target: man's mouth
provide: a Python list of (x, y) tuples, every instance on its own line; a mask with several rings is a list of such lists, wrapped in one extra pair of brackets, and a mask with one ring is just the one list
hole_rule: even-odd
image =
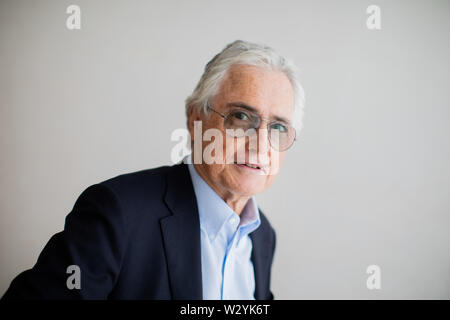
[(254, 173), (259, 172), (260, 174), (264, 174), (265, 173), (267, 169), (266, 167), (259, 164), (247, 163), (239, 163), (235, 162), (236, 165), (253, 171), (256, 172)]
[(252, 164), (246, 164), (248, 163), (244, 164), (245, 166), (256, 169), (260, 169), (260, 166)]

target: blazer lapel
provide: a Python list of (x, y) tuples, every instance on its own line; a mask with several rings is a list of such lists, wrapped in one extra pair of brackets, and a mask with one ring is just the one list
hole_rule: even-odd
[(267, 274), (270, 272), (270, 268), (269, 261), (270, 263), (269, 251), (267, 248), (269, 244), (266, 231), (266, 225), (263, 223), (261, 223), (260, 227), (253, 232), (249, 234), (252, 241), (252, 247), (251, 260), (253, 264), (255, 277), (255, 293), (254, 295), (256, 300), (264, 300), (270, 298), (267, 296), (271, 293), (266, 291), (269, 286)]
[(197, 300), (203, 298), (202, 286), (200, 228), (197, 203), (193, 187), (187, 167), (184, 163), (172, 166), (167, 175), (167, 187), (164, 201), (173, 214), (160, 220), (161, 227), (168, 268), (169, 280), (173, 299), (178, 300)]

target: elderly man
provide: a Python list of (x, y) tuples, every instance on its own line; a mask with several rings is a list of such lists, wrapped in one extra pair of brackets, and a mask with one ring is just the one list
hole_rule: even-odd
[[(271, 266), (275, 248), (275, 233), (263, 213), (258, 209), (254, 195), (268, 188), (276, 177), (286, 151), (293, 143), (301, 122), (303, 95), (293, 66), (269, 47), (242, 41), (235, 41), (227, 46), (206, 65), (204, 73), (193, 93), (186, 101), (186, 110), (193, 151), (181, 164), (125, 174), (91, 186), (79, 196), (71, 213), (67, 216), (64, 230), (51, 238), (43, 250), (33, 268), (22, 273), (13, 280), (3, 299), (274, 299), (270, 287)], [(202, 133), (215, 129), (215, 139), (223, 149), (215, 150), (212, 161), (205, 158), (209, 144)], [(196, 132), (200, 123), (202, 130), (200, 135)]]

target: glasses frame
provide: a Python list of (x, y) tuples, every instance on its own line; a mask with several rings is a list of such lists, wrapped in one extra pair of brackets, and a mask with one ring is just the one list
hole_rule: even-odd
[[(279, 150), (273, 146), (270, 137), (270, 124), (277, 123), (281, 122), (279, 121), (273, 120), (261, 117), (253, 112), (246, 110), (245, 111), (245, 112), (249, 113), (260, 120), (259, 122), (261, 127), (261, 125), (263, 121), (267, 123), (268, 137), (269, 142), (272, 148), (273, 148), (280, 152), (286, 151), (292, 147), (297, 139), (296, 135), (296, 131), (294, 127), (288, 124), (285, 125), (289, 127), (294, 131), (294, 138), (291, 144), (286, 149), (280, 150)], [(237, 109), (233, 109), (228, 112), (224, 114), (218, 111), (213, 108), (208, 104), (207, 109), (211, 110), (223, 118), (224, 122), (223, 125), (225, 128), (225, 121), (228, 116), (231, 112), (235, 111)], [(259, 128), (252, 128), (256, 130)]]

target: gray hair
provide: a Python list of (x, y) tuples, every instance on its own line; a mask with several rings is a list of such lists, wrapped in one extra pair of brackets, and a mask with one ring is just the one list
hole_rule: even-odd
[(231, 66), (241, 64), (257, 66), (279, 71), (283, 72), (287, 76), (291, 83), (294, 93), (294, 113), (293, 126), (298, 133), (302, 127), (304, 103), (304, 91), (299, 80), (297, 67), (289, 60), (281, 56), (271, 48), (265, 45), (240, 40), (236, 40), (228, 45), (219, 53), (212, 58), (206, 65), (202, 76), (193, 92), (185, 101), (186, 115), (189, 117), (190, 108), (194, 108), (207, 114), (209, 113), (208, 106), (218, 89), (221, 81), (224, 77)]

